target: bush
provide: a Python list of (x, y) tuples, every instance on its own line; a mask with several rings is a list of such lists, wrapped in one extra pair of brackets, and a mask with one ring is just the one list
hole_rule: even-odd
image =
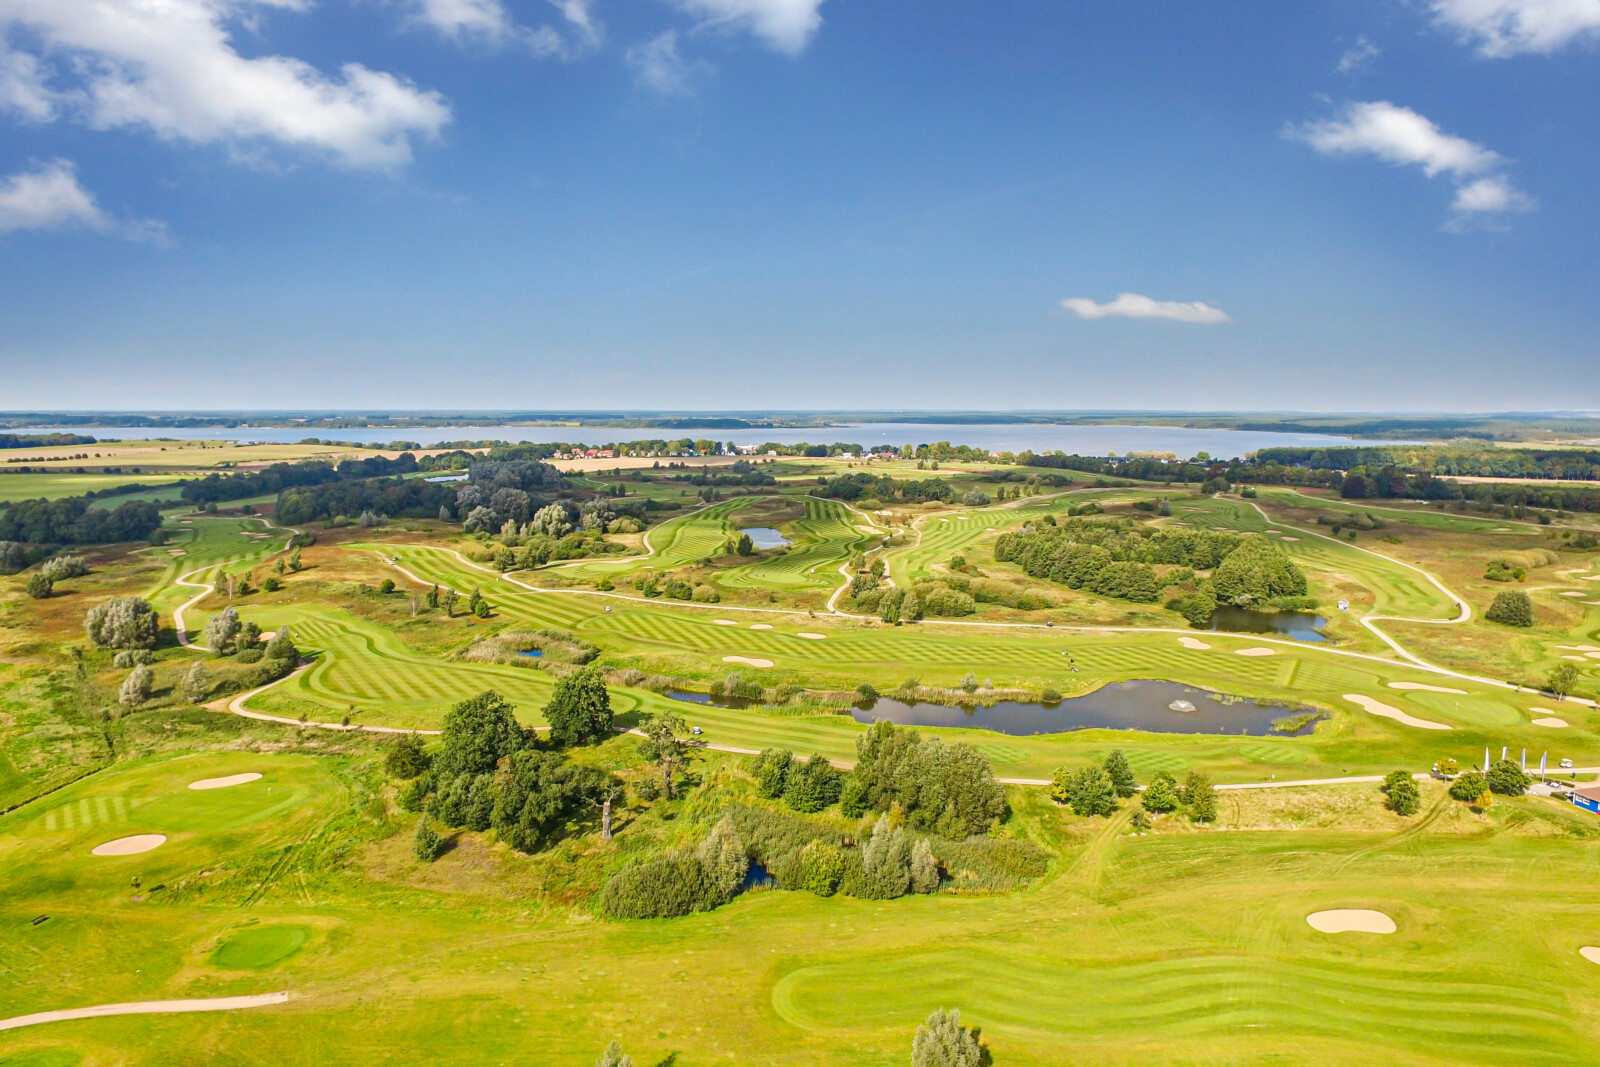
[(275, 577), (269, 576), (263, 581), (263, 591), (270, 593), (279, 591), (282, 587), (282, 583)]
[(149, 667), (143, 664), (134, 667), (120, 688), (118, 699), (123, 706), (137, 707), (150, 699), (153, 687), (153, 673)]
[(1180, 806), (1181, 800), (1176, 778), (1168, 772), (1162, 771), (1156, 774), (1141, 797), (1142, 807), (1148, 811), (1158, 813), (1169, 813), (1174, 811)]
[(30, 576), (26, 584), (26, 592), (29, 597), (42, 600), (50, 597), (53, 589), (53, 580), (43, 572), (37, 572)]
[(716, 908), (725, 899), (704, 863), (695, 854), (678, 852), (624, 869), (608, 881), (601, 893), (601, 909), (608, 917), (620, 919), (660, 918), (680, 916)]
[(870, 683), (862, 682), (856, 687), (856, 695), (859, 701), (870, 703), (875, 702), (879, 697), (879, 693)]
[(810, 813), (820, 812), (839, 800), (842, 789), (841, 775), (821, 754), (815, 754), (804, 764), (792, 763), (786, 776), (783, 796), (786, 804), (795, 811)]
[(1532, 778), (1522, 771), (1518, 764), (1507, 759), (1498, 761), (1492, 765), (1486, 777), (1489, 790), (1496, 794), (1512, 796), (1522, 795), (1532, 783)]
[(703, 584), (693, 587), (692, 598), (694, 602), (703, 603), (720, 603), (720, 594), (716, 588), (708, 584)]
[(758, 793), (765, 798), (777, 798), (783, 795), (787, 785), (788, 777), (794, 764), (792, 752), (786, 749), (768, 748), (752, 759), (750, 770), (756, 781)]
[(385, 770), (390, 776), (400, 780), (411, 781), (416, 779), (428, 770), (430, 762), (420, 737), (413, 733), (405, 733), (400, 735), (390, 747), (385, 757)]
[(97, 646), (113, 648), (138, 648), (151, 649), (155, 647), (159, 625), (158, 617), (149, 603), (139, 598), (121, 597), (95, 606), (87, 613), (85, 623), (89, 639)]
[(1489, 790), (1488, 782), (1482, 772), (1471, 768), (1459, 775), (1451, 784), (1448, 791), (1452, 798), (1464, 803), (1474, 803), (1481, 795)]
[(1074, 813), (1082, 817), (1109, 816), (1117, 810), (1115, 789), (1111, 778), (1102, 767), (1089, 766), (1070, 773), (1064, 768), (1058, 769), (1053, 777), (1050, 793), (1053, 800), (1071, 807)]
[(1386, 776), (1382, 789), (1387, 795), (1386, 807), (1400, 816), (1408, 816), (1416, 814), (1420, 807), (1420, 791), (1410, 773), (1403, 770), (1396, 770)]
[(428, 818), (425, 814), (419, 821), (414, 836), (414, 852), (418, 859), (430, 864), (442, 854), (444, 847), (444, 839), (432, 826)]
[(248, 647), (237, 653), (237, 662), (245, 664), (254, 664), (260, 662), (264, 657), (264, 653), (262, 649), (258, 647)]
[(845, 871), (845, 863), (842, 851), (838, 846), (814, 839), (800, 853), (800, 883), (795, 887), (822, 897), (832, 896), (837, 890)]
[(1215, 820), (1217, 813), (1216, 791), (1208, 777), (1197, 771), (1190, 771), (1184, 786), (1182, 799), (1188, 808), (1191, 821), (1198, 822), (1209, 822)]
[(53, 582), (62, 581), (83, 576), (90, 572), (86, 557), (71, 555), (49, 558), (39, 570)]
[(1497, 593), (1485, 615), (1486, 620), (1510, 626), (1524, 628), (1533, 626), (1533, 609), (1531, 601), (1526, 593), (1518, 591)]

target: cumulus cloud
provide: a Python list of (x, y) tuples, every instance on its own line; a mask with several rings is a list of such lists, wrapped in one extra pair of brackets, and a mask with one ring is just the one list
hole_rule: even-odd
[(266, 8), (303, 9), (302, 0), (0, 0), (0, 32), (18, 27), (39, 46), (33, 65), (57, 59), (51, 77), (65, 86), (48, 90), (52, 113), (68, 113), (95, 129), (144, 128), (167, 140), (225, 144), (243, 149), (269, 144), (323, 153), (342, 165), (359, 168), (392, 168), (410, 161), (414, 140), (435, 138), (452, 114), (439, 93), (418, 89), (407, 80), (351, 62), (330, 76), (301, 60), (282, 56), (241, 57), (230, 40), (229, 23), (259, 17)]
[(1381, 53), (1380, 49), (1363, 36), (1358, 36), (1354, 45), (1343, 53), (1335, 68), (1337, 73), (1346, 74), (1353, 73), (1366, 67)]
[(0, 180), (0, 234), (24, 230), (52, 230), (79, 227), (139, 242), (167, 244), (167, 232), (164, 224), (151, 220), (126, 220), (114, 218), (98, 206), (93, 195), (78, 183), (74, 165), (70, 161), (58, 159)]
[(1453, 209), (1459, 214), (1479, 215), (1530, 210), (1536, 202), (1516, 189), (1509, 178), (1497, 172), (1506, 162), (1502, 156), (1484, 146), (1446, 132), (1416, 111), (1385, 101), (1349, 103), (1333, 118), (1285, 127), (1284, 135), (1304, 142), (1322, 154), (1340, 156), (1369, 155), (1394, 165), (1418, 165), (1429, 178), (1445, 173), (1458, 185)]
[(801, 53), (822, 23), (820, 8), (825, 0), (675, 0), (677, 5), (709, 25), (718, 25), (749, 32), (777, 51), (793, 55)]
[(1431, 6), (1438, 24), (1456, 33), (1464, 43), (1475, 44), (1480, 55), (1497, 58), (1524, 53), (1551, 53), (1581, 38), (1600, 36), (1600, 0), (1431, 0)]
[(550, 0), (567, 21), (578, 40), (570, 41), (555, 29), (547, 25), (528, 27), (517, 23), (501, 0), (414, 0), (414, 19), (418, 24), (431, 28), (447, 38), (463, 43), (469, 42), (491, 47), (516, 44), (526, 47), (536, 55), (568, 57), (599, 42), (600, 28), (590, 15), (590, 0)]
[(649, 41), (629, 48), (624, 57), (633, 74), (636, 85), (662, 96), (693, 96), (693, 80), (707, 69), (703, 62), (686, 60), (679, 52), (677, 32), (669, 30)]
[(49, 122), (56, 114), (56, 95), (46, 85), (44, 73), (37, 57), (25, 52), (13, 52), (4, 50), (4, 42), (0, 39), (0, 109), (26, 121)]
[(1198, 324), (1227, 324), (1234, 320), (1219, 308), (1200, 302), (1158, 301), (1144, 295), (1132, 293), (1120, 293), (1114, 300), (1103, 304), (1084, 298), (1070, 298), (1062, 301), (1062, 306), (1082, 319), (1091, 320), (1113, 317), (1141, 319), (1159, 319)]

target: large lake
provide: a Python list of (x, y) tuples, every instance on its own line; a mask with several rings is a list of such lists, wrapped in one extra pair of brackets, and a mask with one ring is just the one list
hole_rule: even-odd
[(619, 441), (654, 439), (710, 438), (742, 445), (846, 442), (866, 446), (918, 444), (946, 441), (998, 451), (1061, 450), (1071, 454), (1100, 456), (1133, 451), (1170, 451), (1187, 460), (1203, 451), (1215, 458), (1240, 458), (1261, 448), (1282, 446), (1395, 445), (1398, 441), (1375, 441), (1333, 435), (1121, 425), (1048, 425), (1027, 423), (943, 424), (877, 422), (823, 427), (728, 430), (666, 428), (466, 426), (420, 429), (338, 429), (258, 428), (39, 427), (7, 431), (17, 433), (73, 432), (105, 440), (190, 439), (291, 443), (310, 437), (379, 445), (394, 440), (414, 440), (424, 443), (460, 440), (500, 440), (516, 442), (566, 441), (597, 445)]

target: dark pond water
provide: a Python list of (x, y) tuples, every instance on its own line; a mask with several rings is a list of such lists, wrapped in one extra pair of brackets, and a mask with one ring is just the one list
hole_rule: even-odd
[[(1139, 730), (1164, 733), (1299, 736), (1309, 734), (1322, 716), (1303, 708), (1231, 699), (1173, 682), (1147, 680), (1113, 683), (1091, 693), (1052, 704), (1003, 702), (988, 706), (955, 707), (925, 703), (908, 704), (882, 696), (871, 705), (857, 705), (851, 712), (856, 721), (867, 724), (882, 719), (901, 725), (980, 728), (1012, 735), (1048, 734), (1095, 728)], [(705, 692), (669, 691), (669, 698), (695, 704), (742, 708), (750, 705), (749, 700), (708, 696)], [(1274, 729), (1281, 721), (1293, 729)]]
[(782, 535), (778, 529), (765, 527), (742, 528), (739, 532), (749, 535), (756, 548), (763, 550), (787, 546), (791, 544), (791, 540)]
[(542, 658), (542, 651), (537, 649), (533, 650), (522, 650), (517, 652), (516, 654), (522, 656), (534, 658)]
[(749, 891), (754, 889), (777, 888), (778, 884), (776, 879), (760, 861), (752, 861), (741, 885), (741, 891)]
[(1219, 606), (1210, 617), (1208, 628), (1213, 631), (1283, 635), (1298, 640), (1320, 642), (1328, 639), (1319, 630), (1327, 625), (1327, 618), (1307, 612), (1263, 612), (1228, 606)]

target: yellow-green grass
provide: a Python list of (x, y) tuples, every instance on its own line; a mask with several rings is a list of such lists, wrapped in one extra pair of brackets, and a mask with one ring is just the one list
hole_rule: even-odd
[[(160, 611), (168, 613), (199, 590), (175, 584), (178, 577), (198, 571), (190, 581), (211, 582), (218, 567), (233, 571), (244, 570), (283, 548), (290, 534), (275, 527), (269, 527), (264, 519), (247, 517), (210, 517), (202, 515), (184, 515), (165, 524), (170, 539), (167, 544), (148, 550), (166, 561), (162, 576), (145, 594)], [(198, 628), (186, 618), (192, 631)]]
[(718, 573), (718, 583), (732, 588), (767, 589), (789, 592), (808, 590), (833, 590), (842, 580), (837, 568), (883, 536), (857, 514), (840, 502), (807, 497), (803, 499), (804, 516), (784, 525), (782, 530), (793, 542), (784, 553)]
[[(749, 502), (749, 498), (736, 498), (669, 519), (649, 530), (647, 535), (654, 552), (648, 558), (637, 555), (619, 559), (602, 559), (571, 565), (556, 567), (564, 578), (595, 580), (603, 576), (612, 578), (644, 569), (667, 570), (693, 563), (718, 553), (733, 536), (732, 515)], [(535, 571), (522, 575), (538, 585), (540, 571)]]
[[(486, 592), (498, 615), (484, 631), (505, 626), (565, 628), (602, 647), (602, 663), (706, 680), (735, 669), (770, 686), (791, 680), (814, 689), (852, 690), (861, 680), (887, 691), (909, 676), (926, 685), (953, 687), (968, 670), (1003, 686), (1083, 692), (1107, 682), (1145, 678), (1179, 681), (1236, 696), (1318, 706), (1334, 715), (1310, 737), (1230, 737), (1088, 730), (1040, 737), (1012, 737), (981, 730), (939, 731), (982, 747), (1007, 777), (1047, 777), (1054, 768), (1123, 745), (1138, 766), (1151, 770), (1203, 766), (1227, 780), (1256, 781), (1272, 776), (1317, 777), (1383, 771), (1402, 764), (1424, 769), (1444, 755), (1475, 762), (1485, 746), (1523, 748), (1600, 761), (1600, 745), (1585, 714), (1572, 713), (1570, 729), (1557, 732), (1530, 725), (1540, 698), (1428, 674), (1402, 664), (1352, 657), (1290, 643), (1275, 644), (1273, 657), (1240, 657), (1235, 650), (1261, 644), (1247, 637), (1206, 634), (1211, 650), (1185, 649), (1171, 632), (1094, 632), (917, 625), (890, 627), (763, 613), (738, 613), (735, 627), (715, 623), (728, 612), (562, 593), (532, 594), (501, 585)], [(489, 687), (505, 691), (526, 723), (539, 724), (551, 677), (534, 669), (423, 656), (374, 623), (342, 612), (293, 606), (245, 611), (264, 628), (290, 623), (300, 645), (318, 656), (314, 668), (251, 700), (251, 709), (327, 722), (352, 713), (356, 723), (435, 729), (450, 703)], [(846, 715), (801, 715), (686, 705), (644, 690), (613, 689), (619, 715), (672, 709), (706, 730), (711, 742), (756, 749), (775, 744), (848, 760), (861, 727)], [(1423, 719), (1449, 724), (1452, 731), (1425, 731), (1371, 716), (1342, 698), (1349, 692), (1369, 696)], [(1465, 696), (1390, 689), (1389, 681), (1424, 682), (1465, 689)], [(727, 655), (772, 660), (770, 670), (724, 664)], [(800, 632), (824, 632), (825, 640), (802, 639)], [(759, 620), (773, 629), (750, 629)]]
[[(129, 901), (128, 862), (73, 855), (49, 874), (0, 866), (0, 912), (16, 931), (2, 950), (15, 979), (0, 992), (6, 1015), (99, 1003), (292, 990), (295, 999), (280, 1007), (208, 1015), (130, 1016), (52, 1024), (8, 1034), (6, 1056), (62, 1051), (93, 1063), (164, 1064), (192, 1048), (211, 1062), (364, 1063), (422, 1056), (432, 1065), (533, 1062), (587, 1066), (614, 1039), (639, 1062), (816, 1064), (875, 1067), (904, 1062), (914, 1028), (934, 1008), (959, 1008), (1005, 1065), (1057, 1065), (1069, 1054), (1103, 1064), (1279, 1062), (1450, 1064), (1468, 1048), (1481, 1061), (1566, 1066), (1600, 1042), (1600, 973), (1576, 954), (1600, 938), (1600, 905), (1588, 887), (1599, 847), (1592, 818), (1550, 800), (1505, 801), (1468, 833), (1437, 817), (1433, 790), (1425, 815), (1381, 829), (1235, 832), (1165, 829), (1129, 836), (1126, 812), (1111, 822), (1081, 822), (1014, 793), (1020, 821), (1060, 854), (1048, 878), (1008, 895), (866, 901), (782, 891), (750, 894), (712, 912), (671, 921), (606, 923), (543, 915), (498, 892), (485, 850), (465, 849), (422, 869), (403, 838), (361, 846), (341, 869), (309, 845), (292, 847), (254, 876), (258, 895), (244, 910), (233, 900)], [(305, 927), (306, 947), (257, 969), (219, 968), (218, 949), (252, 928)], [(1396, 919), (1395, 935), (1317, 934), (1304, 920), (1312, 910), (1373, 907)], [(230, 855), (191, 854), (165, 880), (274, 853), (293, 836), (270, 820)], [(143, 767), (109, 774), (100, 789), (148, 788)], [(0, 823), (0, 839), (25, 848), (15, 821)], [(251, 756), (274, 776), (282, 756)], [(513, 872), (530, 864), (500, 855)], [(629, 848), (626, 830), (609, 849)]]
[[(54, 471), (47, 473), (0, 473), (0, 503), (34, 499), (58, 499), (135, 483), (159, 487), (182, 480), (183, 475), (166, 473), (128, 474), (75, 474)], [(138, 499), (155, 499), (164, 501), (175, 498), (179, 490), (175, 485), (168, 488), (134, 494), (112, 496), (96, 502), (96, 506), (111, 508), (124, 501)]]

